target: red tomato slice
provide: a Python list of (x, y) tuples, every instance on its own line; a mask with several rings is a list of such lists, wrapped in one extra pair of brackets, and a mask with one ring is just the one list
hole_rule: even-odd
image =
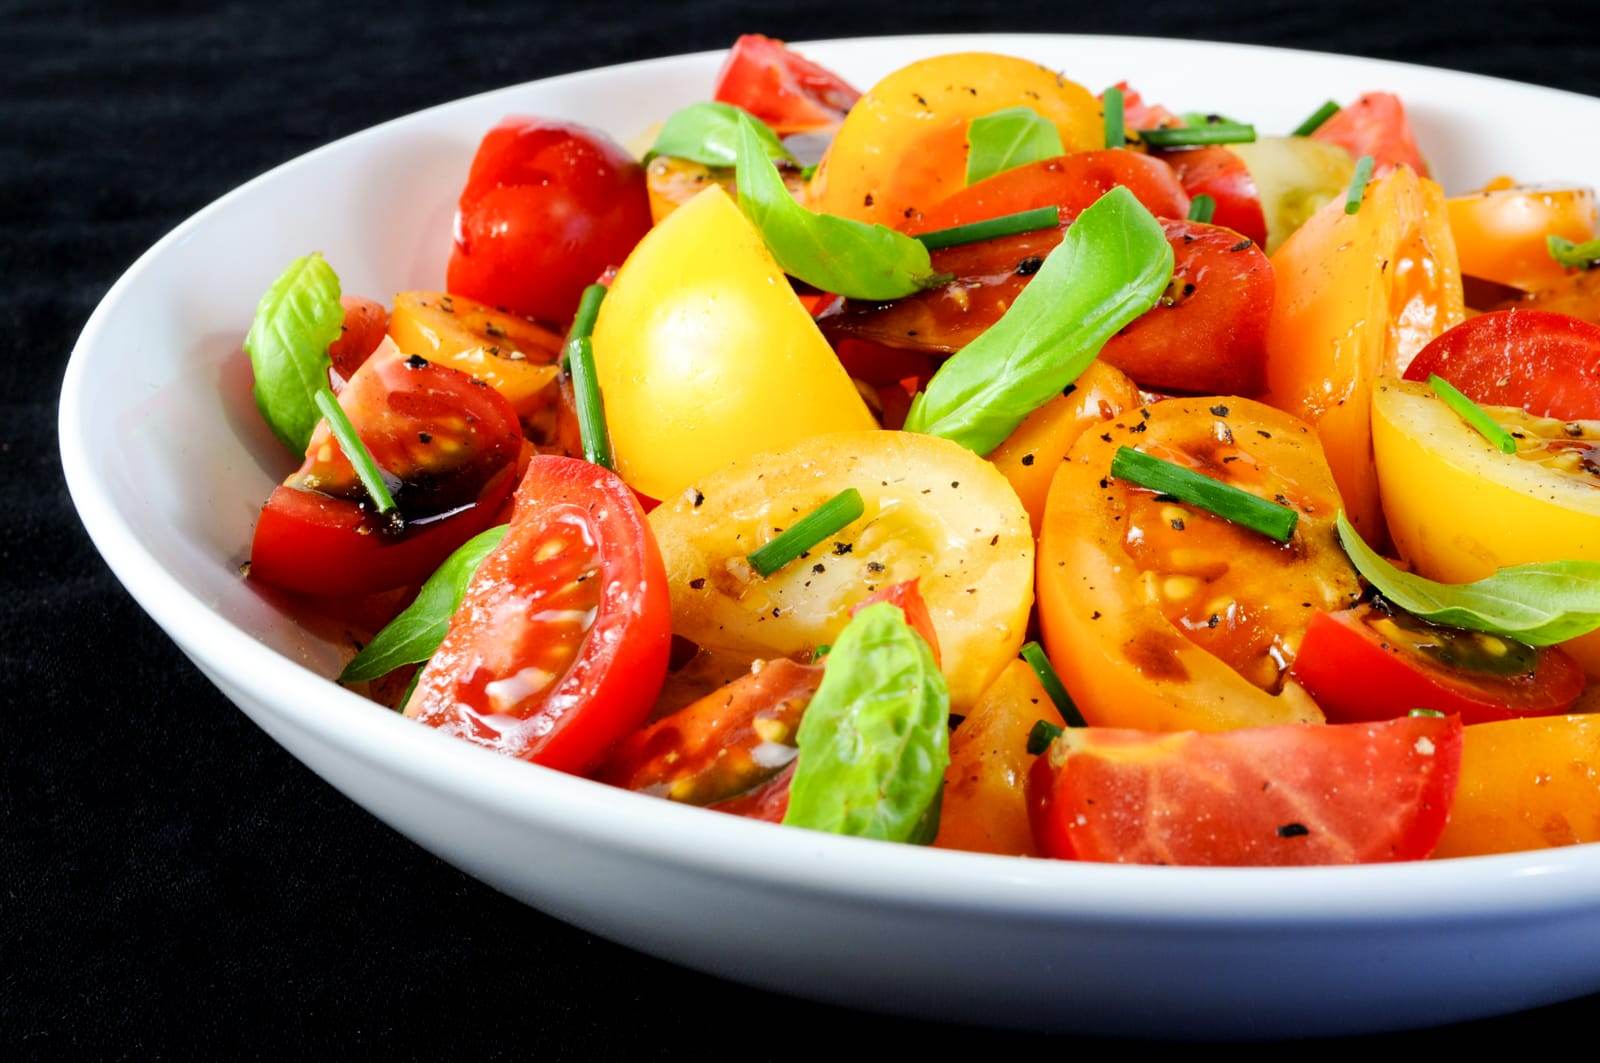
[(1291, 672), (1311, 694), (1330, 721), (1342, 723), (1392, 719), (1420, 707), (1459, 717), (1467, 724), (1566, 712), (1584, 690), (1586, 680), (1581, 666), (1555, 647), (1535, 649), (1488, 636), (1431, 625), (1402, 613), (1365, 606), (1312, 617)]
[(737, 38), (717, 78), (713, 99), (737, 106), (765, 122), (780, 136), (824, 128), (840, 122), (862, 94), (836, 75), (786, 47), (782, 41), (756, 34), (746, 34)]
[(1507, 309), (1478, 315), (1444, 333), (1421, 350), (1405, 370), (1405, 380), (1424, 381), (1437, 373), (1479, 403), (1520, 407), (1537, 416), (1571, 420), (1600, 418), (1600, 327), (1562, 314), (1537, 310)]
[(879, 602), (887, 602), (901, 609), (906, 621), (928, 644), (936, 664), (940, 661), (939, 644), (930, 611), (919, 591), (917, 578), (878, 589), (859, 602), (851, 611), (853, 616), (869, 605)]
[(1398, 96), (1389, 93), (1375, 92), (1365, 94), (1336, 113), (1312, 134), (1312, 138), (1343, 147), (1355, 158), (1370, 154), (1375, 160), (1374, 176), (1380, 176), (1400, 164), (1408, 165), (1422, 177), (1429, 177), (1429, 169), (1416, 143), (1403, 105)]
[(768, 782), (742, 795), (710, 806), (712, 810), (773, 823), (782, 823), (788, 807), (791, 783), (795, 768), (793, 762)]
[(1045, 206), (1058, 206), (1067, 219), (1085, 210), (1113, 187), (1124, 186), (1157, 217), (1186, 218), (1190, 199), (1169, 166), (1154, 157), (1125, 150), (1093, 150), (1048, 159), (1007, 170), (965, 188), (934, 205), (925, 213), (918, 212), (901, 226), (909, 232), (922, 233)]
[(345, 314), (340, 336), (328, 349), (335, 371), (345, 380), (349, 380), (360, 366), (377, 348), (386, 334), (389, 314), (383, 305), (366, 298), (346, 295), (340, 298)]
[(1290, 725), (1212, 733), (1190, 732), (1159, 733), (1106, 729), (1068, 729), (1034, 765), (1028, 783), (1030, 815), (1040, 853), (1057, 858), (1126, 863), (1239, 866), (1342, 864), (1422, 859), (1431, 853), (1445, 826), (1459, 774), (1463, 726), (1458, 718), (1418, 717), (1377, 723), (1321, 726)]
[(1256, 184), (1246, 165), (1238, 155), (1221, 146), (1209, 146), (1161, 153), (1160, 157), (1171, 166), (1183, 188), (1191, 199), (1203, 194), (1211, 197), (1215, 204), (1212, 224), (1231, 229), (1263, 246), (1266, 241), (1266, 221)]
[(447, 273), (447, 290), (514, 313), (560, 324), (572, 319), (583, 289), (610, 267), (619, 265), (652, 225), (645, 174), (638, 162), (605, 134), (583, 126), (524, 117), (507, 117), (481, 141), (459, 201), (454, 246)]
[[(1164, 391), (1248, 395), (1262, 391), (1265, 378), (1265, 330), (1275, 291), (1270, 263), (1257, 246), (1234, 231), (1193, 222), (1166, 220), (1161, 221), (1175, 254), (1174, 283), (1160, 304), (1114, 337), (1100, 356), (1145, 387)], [(997, 322), (1062, 236), (1062, 230), (1047, 230), (936, 251), (932, 257), (934, 268), (957, 278), (945, 285), (886, 304), (849, 301), (817, 322), (837, 345), (851, 338), (896, 348), (952, 354)]]
[(506, 539), (480, 565), (440, 647), (424, 669), (405, 714), (453, 735), (506, 754), (569, 772), (588, 771), (616, 743), (643, 723), (664, 679), (670, 644), (670, 602), (662, 560), (642, 511), (625, 484), (610, 471), (576, 459), (542, 454), (533, 458), (519, 489)]

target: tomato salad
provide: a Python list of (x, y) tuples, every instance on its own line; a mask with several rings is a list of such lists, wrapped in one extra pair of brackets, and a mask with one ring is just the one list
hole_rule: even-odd
[(1586, 689), (1600, 669), (1600, 251), (1591, 189), (1501, 181), (1452, 198), (1435, 181), (1401, 99), (1383, 92), (1319, 106), (1291, 133), (1143, 97), (1127, 82), (1096, 92), (1026, 59), (978, 53), (936, 55), (895, 71), (865, 92), (777, 40), (738, 39), (707, 98), (667, 116), (637, 155), (591, 127), (512, 115), (486, 133), (464, 179), (443, 291), (400, 291), (386, 304), (347, 294), (320, 253), (294, 261), (264, 295), (246, 340), (260, 413), (285, 446), (285, 480), (266, 499), (251, 547), (250, 580), (348, 638), (355, 653), (338, 680), (418, 722), (498, 753), (718, 813), (885, 841), (1057, 859), (1196, 865), (1334, 864), (1469, 855), (1600, 840), (1600, 722)]

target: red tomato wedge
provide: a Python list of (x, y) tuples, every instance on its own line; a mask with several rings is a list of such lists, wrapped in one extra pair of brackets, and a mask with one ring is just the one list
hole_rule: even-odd
[(1159, 733), (1105, 729), (1068, 729), (1034, 765), (1028, 782), (1030, 815), (1041, 854), (1058, 858), (1121, 863), (1236, 866), (1342, 864), (1420, 859), (1431, 853), (1445, 826), (1459, 774), (1463, 726), (1458, 718), (1418, 717), (1378, 723), (1321, 726), (1291, 725), (1211, 733), (1189, 732)]
[(1189, 208), (1189, 198), (1170, 167), (1154, 157), (1125, 150), (1095, 150), (1055, 157), (1007, 170), (969, 186), (940, 201), (924, 213), (919, 211), (899, 227), (915, 234), (1042, 207), (1057, 205), (1068, 219), (1085, 210), (1113, 187), (1124, 186), (1156, 217), (1185, 218)]
[(1479, 403), (1520, 407), (1535, 415), (1567, 420), (1600, 419), (1600, 326), (1550, 311), (1509, 309), (1480, 314), (1444, 333), (1421, 350), (1405, 370), (1405, 380), (1424, 381), (1437, 373)]
[(841, 121), (862, 94), (835, 74), (786, 47), (784, 42), (758, 34), (746, 34), (737, 38), (717, 78), (713, 99), (739, 107), (760, 119), (781, 136), (825, 128)]
[(1532, 648), (1487, 635), (1439, 627), (1406, 615), (1365, 605), (1335, 613), (1319, 613), (1312, 618), (1292, 668), (1292, 675), (1308, 690), (1330, 721), (1340, 723), (1393, 719), (1419, 707), (1460, 717), (1465, 724), (1567, 712), (1586, 687), (1582, 668), (1557, 647)]
[(1370, 154), (1375, 160), (1374, 176), (1380, 176), (1399, 165), (1408, 165), (1420, 176), (1429, 177), (1429, 169), (1416, 143), (1403, 105), (1398, 96), (1388, 93), (1375, 92), (1364, 94), (1352, 103), (1340, 109), (1312, 134), (1313, 139), (1344, 147), (1355, 159)]
[[(1234, 231), (1187, 221), (1161, 221), (1175, 254), (1174, 282), (1158, 305), (1110, 340), (1100, 358), (1129, 374), (1139, 385), (1161, 391), (1249, 395), (1263, 390), (1265, 379), (1265, 331), (1275, 292), (1270, 262), (1257, 246)], [(889, 347), (943, 353), (957, 351), (997, 322), (1063, 235), (1064, 228), (1017, 235), (933, 252), (933, 268), (956, 277), (945, 285), (886, 304), (848, 301), (818, 322), (836, 344), (851, 338)]]
[(344, 380), (349, 380), (360, 366), (377, 348), (386, 334), (388, 323), (388, 312), (382, 304), (362, 297), (345, 295), (340, 298), (345, 314), (340, 337), (327, 348), (335, 370)]
[(1238, 155), (1220, 145), (1165, 152), (1159, 156), (1172, 168), (1184, 190), (1191, 199), (1203, 195), (1211, 197), (1215, 205), (1212, 224), (1233, 230), (1264, 247), (1267, 237), (1266, 221), (1256, 184), (1245, 163)]
[(519, 488), (508, 532), (501, 545), (480, 564), (439, 648), (426, 666), (405, 711), (408, 716), (479, 745), (560, 770), (580, 773), (593, 767), (613, 745), (643, 724), (665, 676), (670, 644), (670, 601), (661, 557), (639, 504), (622, 480), (602, 467), (558, 455), (534, 456)]
[(939, 663), (941, 658), (938, 639), (932, 620), (931, 613), (919, 591), (917, 578), (885, 587), (868, 595), (851, 610), (853, 616), (868, 606), (880, 602), (888, 602), (901, 610), (908, 625), (919, 634), (928, 645), (932, 653), (935, 663)]

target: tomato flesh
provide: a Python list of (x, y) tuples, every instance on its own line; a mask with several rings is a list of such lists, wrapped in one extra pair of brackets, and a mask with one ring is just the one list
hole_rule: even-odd
[(670, 604), (660, 556), (637, 502), (622, 480), (603, 468), (574, 459), (542, 454), (532, 459), (520, 488), (504, 542), (481, 563), (440, 647), (426, 665), (405, 714), (470, 742), (571, 773), (587, 770), (644, 720), (665, 676), (670, 640)]
[(383, 305), (372, 300), (356, 296), (344, 295), (340, 300), (344, 310), (344, 318), (341, 328), (341, 335), (327, 348), (335, 371), (345, 380), (350, 379), (365, 360), (378, 348), (386, 333), (389, 315)]
[(763, 121), (780, 135), (821, 129), (840, 122), (862, 94), (841, 78), (785, 46), (781, 41), (758, 34), (745, 34), (737, 38), (717, 78), (713, 99), (739, 107)]
[(1375, 158), (1375, 175), (1381, 175), (1400, 165), (1407, 165), (1421, 177), (1429, 177), (1429, 169), (1417, 145), (1403, 105), (1399, 97), (1389, 93), (1374, 92), (1365, 94), (1339, 110), (1312, 134), (1313, 139), (1343, 147), (1357, 159), (1367, 154)]
[(1246, 164), (1238, 155), (1221, 146), (1208, 146), (1162, 153), (1160, 157), (1172, 168), (1184, 190), (1191, 199), (1203, 195), (1210, 196), (1215, 205), (1211, 223), (1233, 230), (1264, 247), (1267, 242), (1267, 223), (1257, 186)]
[(1428, 717), (1367, 724), (1265, 727), (1218, 733), (1069, 729), (1029, 771), (1030, 815), (1041, 854), (1058, 858), (1121, 863), (1238, 866), (1342, 864), (1421, 859), (1433, 850), (1445, 826), (1461, 767), (1462, 725), (1460, 719)]
[(1600, 327), (1565, 315), (1541, 310), (1508, 309), (1481, 314), (1447, 331), (1423, 348), (1406, 368), (1404, 379), (1425, 382), (1431, 374), (1439, 374), (1478, 403), (1518, 407), (1538, 416), (1575, 420), (1600, 418)]

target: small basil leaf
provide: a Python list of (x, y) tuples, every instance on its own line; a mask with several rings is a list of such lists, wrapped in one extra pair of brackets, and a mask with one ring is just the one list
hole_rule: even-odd
[(320, 253), (313, 253), (293, 261), (262, 297), (244, 344), (251, 361), (254, 379), (254, 395), (261, 414), (278, 438), (297, 453), (303, 453), (322, 414), (315, 403), (315, 392), (328, 388), (328, 372), (331, 362), (327, 349), (340, 336), (344, 318), (338, 276)]
[(966, 181), (968, 185), (1013, 168), (1065, 154), (1058, 127), (1028, 107), (1018, 106), (973, 119), (968, 128), (968, 151)]
[(391, 621), (352, 659), (339, 676), (339, 681), (347, 683), (376, 679), (403, 665), (427, 661), (442, 642), (447, 632), (450, 620), (458, 608), (470, 581), (483, 559), (498, 546), (506, 534), (507, 525), (500, 525), (489, 529), (470, 539), (449, 556), (421, 587), (415, 600)]
[[(703, 102), (693, 104), (674, 113), (663, 125), (654, 144), (645, 157), (647, 162), (658, 155), (685, 159), (711, 167), (733, 167), (737, 161), (741, 109), (722, 102)], [(746, 115), (753, 127), (767, 157), (773, 160), (796, 161), (768, 125)]]
[(1528, 564), (1500, 569), (1489, 577), (1467, 584), (1442, 584), (1399, 569), (1371, 549), (1341, 513), (1336, 520), (1341, 545), (1358, 571), (1388, 600), (1410, 613), (1439, 624), (1500, 635), (1537, 647), (1563, 642), (1600, 628), (1600, 561), (1560, 561)]
[(839, 636), (825, 660), (825, 675), (803, 718), (797, 736), (799, 751), (784, 823), (822, 831), (891, 841), (925, 843), (937, 830), (937, 808), (948, 763), (948, 688), (927, 644), (906, 622), (900, 608), (879, 602), (860, 611)]
[(1558, 263), (1565, 268), (1587, 270), (1600, 265), (1600, 239), (1587, 241), (1580, 244), (1555, 234), (1549, 234), (1546, 241), (1549, 254)]
[(1175, 256), (1159, 223), (1127, 189), (1119, 186), (1108, 191), (1073, 222), (1066, 234), (1000, 320), (941, 366), (912, 405), (905, 429), (948, 438), (982, 455), (991, 452), (1032, 412), (1077, 378), (1114, 334), (1154, 306), (1171, 280)]
[(767, 158), (754, 122), (741, 114), (737, 167), (739, 206), (760, 232), (775, 260), (785, 272), (821, 290), (852, 298), (884, 301), (908, 295), (943, 280), (933, 273), (927, 248), (921, 242), (886, 227), (809, 211), (794, 200), (771, 161)]

